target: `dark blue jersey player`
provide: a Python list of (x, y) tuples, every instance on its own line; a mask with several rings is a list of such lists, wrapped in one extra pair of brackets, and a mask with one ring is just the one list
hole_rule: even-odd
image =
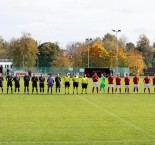
[(24, 93), (26, 93), (26, 90), (29, 95), (29, 84), (30, 78), (27, 73), (26, 73), (23, 79), (24, 79)]
[(4, 79), (3, 78), (2, 73), (0, 73), (0, 86), (3, 94), (3, 83)]
[(18, 93), (20, 93), (20, 78), (17, 73), (16, 75), (13, 79), (15, 84), (15, 94), (17, 89), (18, 89)]
[(34, 73), (32, 79), (31, 77), (32, 85), (32, 95), (34, 91), (34, 88), (36, 88), (36, 92), (38, 95), (38, 88), (37, 84), (38, 80), (38, 76), (37, 78), (35, 75)]
[(44, 85), (45, 79), (43, 75), (41, 73), (41, 77), (40, 75), (39, 80), (40, 85), (39, 83), (40, 87), (40, 93), (44, 93)]
[(58, 73), (56, 77), (55, 76), (56, 89), (56, 93), (58, 93), (59, 92), (60, 94), (60, 89), (61, 79)]
[(11, 93), (13, 93), (12, 84), (13, 78), (10, 73), (6, 76), (7, 86), (7, 93), (8, 95), (9, 87), (11, 88)]

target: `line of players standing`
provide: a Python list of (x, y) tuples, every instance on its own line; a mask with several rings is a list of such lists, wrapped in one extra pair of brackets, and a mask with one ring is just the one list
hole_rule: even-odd
[[(29, 93), (29, 85), (30, 79), (32, 82), (32, 94), (34, 93), (34, 89), (36, 89), (36, 93), (38, 93), (38, 80), (39, 82), (40, 93), (44, 93), (44, 89), (45, 79), (43, 75), (40, 76), (39, 79), (37, 78), (34, 73), (31, 79), (30, 78), (27, 73), (23, 78), (24, 82), (24, 93)], [(11, 93), (13, 93), (13, 89), (12, 87), (13, 85), (12, 83), (14, 80), (15, 88), (14, 92), (16, 93), (18, 91), (19, 94), (20, 92), (20, 78), (17, 74), (15, 77), (12, 77), (9, 73), (6, 77), (7, 85), (7, 93), (9, 92), (9, 88), (11, 88)], [(59, 76), (59, 73), (54, 79), (51, 74), (50, 74), (47, 79), (47, 83), (48, 87), (47, 92), (49, 95), (50, 91), (52, 95), (52, 88), (55, 81), (56, 87), (56, 93), (60, 93), (60, 89), (61, 79)], [(73, 95), (76, 88), (76, 93), (78, 94), (79, 79), (78, 75), (75, 74), (72, 79), (73, 83)], [(81, 93), (82, 95), (85, 88), (85, 92), (87, 95), (88, 78), (84, 75), (81, 80), (82, 91)], [(112, 93), (114, 93), (114, 75), (113, 77), (111, 73), (110, 76), (108, 78), (108, 88), (107, 92), (109, 93), (110, 92), (110, 88), (112, 89)], [(144, 84), (144, 94), (146, 90), (147, 88), (149, 93), (150, 93), (150, 84), (151, 80), (149, 76), (147, 76), (149, 75), (145, 76), (143, 80)], [(99, 78), (96, 72), (93, 76), (92, 78), (93, 84), (92, 93), (94, 93), (94, 89), (96, 88), (98, 94), (98, 84)], [(67, 73), (65, 77), (64, 75), (65, 95), (67, 92), (66, 90), (68, 90), (68, 95), (69, 94), (70, 82), (70, 77)], [(125, 93), (129, 93), (130, 83), (130, 78), (128, 74), (127, 73), (125, 79), (124, 77), (125, 89)], [(117, 88), (121, 94), (121, 79), (118, 73), (115, 78), (116, 84), (115, 92), (117, 92)], [(138, 75), (135, 75), (133, 78), (134, 88), (133, 92), (138, 92), (138, 87), (139, 89), (138, 82), (139, 84), (139, 79)], [(105, 78), (103, 74), (101, 74), (100, 82), (100, 93), (103, 88), (104, 93), (105, 91)], [(2, 90), (2, 94), (3, 92), (3, 78), (1, 73), (0, 76), (0, 86)], [(155, 75), (152, 79), (154, 88), (154, 93), (155, 91)]]
[[(24, 82), (24, 93), (28, 93), (29, 95), (29, 84), (31, 80), (32, 82), (32, 93), (33, 95), (35, 88), (38, 95), (38, 81), (39, 83), (40, 93), (44, 94), (45, 80), (45, 79), (43, 75), (42, 74), (39, 78), (34, 75), (36, 74), (33, 74), (32, 78), (29, 77), (27, 73), (23, 78)], [(20, 93), (20, 77), (17, 75), (14, 77), (11, 76), (11, 74), (9, 74), (6, 76), (7, 86), (7, 93), (9, 92), (9, 88), (11, 89), (11, 93), (13, 93), (13, 81), (14, 83), (15, 88), (14, 92), (16, 93), (16, 92)], [(52, 95), (52, 88), (55, 82), (56, 92), (56, 93), (60, 93), (61, 78), (60, 77), (58, 73), (54, 80), (51, 74), (50, 73), (47, 79), (47, 84), (48, 88), (47, 91), (48, 95), (50, 92)], [(65, 94), (69, 94), (70, 82), (71, 79), (69, 74), (67, 72), (66, 74), (63, 78), (63, 83), (65, 87)], [(76, 72), (72, 78), (73, 84), (73, 93), (74, 95), (74, 90), (76, 90), (76, 94), (78, 94), (79, 80), (79, 78), (78, 73), (77, 75)], [(81, 94), (83, 94), (85, 90), (85, 95), (86, 93), (87, 95), (88, 78), (84, 75), (81, 80), (82, 91)], [(4, 80), (2, 74), (0, 74), (0, 86), (2, 90), (2, 94), (3, 92), (3, 82)]]
[[(114, 77), (111, 73), (110, 76), (108, 78), (108, 88), (107, 92), (109, 93), (111, 88), (113, 94), (114, 92), (114, 78), (115, 80), (116, 85), (115, 92), (117, 92), (117, 88), (121, 94), (121, 79), (119, 75), (120, 74), (116, 74), (116, 77)], [(150, 93), (150, 85), (151, 79), (148, 74), (147, 76), (145, 76), (143, 80), (144, 86), (144, 94), (146, 91), (147, 88), (149, 93)], [(138, 94), (139, 88), (139, 78), (137, 74), (133, 77), (133, 81), (134, 87), (133, 92), (137, 92)], [(93, 86), (92, 93), (94, 92), (94, 89), (95, 87), (98, 94), (98, 83), (99, 77), (98, 79), (97, 73), (95, 73), (92, 78), (93, 82)], [(126, 74), (126, 77), (124, 79), (125, 89), (125, 93), (129, 93), (130, 83), (130, 78), (128, 74)], [(104, 92), (105, 92), (105, 78), (102, 74), (101, 76), (100, 91), (101, 91), (102, 87)], [(155, 92), (155, 74), (154, 77), (152, 79), (154, 90), (154, 94)]]
[[(31, 80), (32, 82), (32, 94), (34, 93), (34, 89), (36, 89), (36, 93), (38, 94), (38, 80), (39, 82), (40, 93), (44, 93), (45, 82), (45, 78), (42, 74), (39, 78), (35, 76), (35, 75), (34, 73), (31, 79), (28, 75), (27, 73), (23, 78), (24, 82), (24, 93), (28, 93), (29, 95), (29, 85)], [(6, 76), (7, 86), (7, 95), (9, 91), (9, 87), (11, 89), (11, 93), (13, 93), (13, 83), (14, 81), (15, 88), (14, 92), (16, 93), (16, 92), (20, 93), (20, 78), (17, 73), (15, 77), (12, 77), (10, 73)], [(50, 73), (47, 80), (48, 90), (47, 88), (47, 93), (51, 92), (52, 95), (52, 89), (54, 82), (55, 81), (56, 85), (56, 92), (60, 92), (60, 86), (61, 78), (59, 77), (59, 73), (55, 78), (55, 80), (54, 79)], [(3, 83), (4, 79), (1, 73), (0, 74), (0, 87), (2, 91), (3, 94)]]

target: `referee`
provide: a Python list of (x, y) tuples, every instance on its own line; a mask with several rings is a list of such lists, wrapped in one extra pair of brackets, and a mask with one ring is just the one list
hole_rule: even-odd
[(88, 78), (86, 77), (86, 73), (83, 78), (82, 76), (81, 84), (82, 86), (82, 93), (80, 94), (83, 94), (83, 90), (85, 89), (85, 94), (87, 94), (87, 90), (88, 82)]
[(68, 95), (69, 93), (70, 81), (70, 77), (68, 73), (67, 72), (65, 77), (64, 75), (64, 79), (65, 91), (65, 95), (66, 93), (66, 89), (68, 89)]
[(73, 95), (74, 93), (75, 88), (76, 88), (76, 92), (78, 95), (78, 90), (79, 82), (79, 78), (77, 74), (75, 74), (72, 79), (73, 83)]

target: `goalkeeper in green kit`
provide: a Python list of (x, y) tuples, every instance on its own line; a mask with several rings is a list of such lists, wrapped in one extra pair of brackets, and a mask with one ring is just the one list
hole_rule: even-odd
[(102, 88), (105, 94), (105, 78), (103, 74), (101, 74), (101, 78), (100, 81), (101, 79), (100, 88), (100, 93), (102, 90)]

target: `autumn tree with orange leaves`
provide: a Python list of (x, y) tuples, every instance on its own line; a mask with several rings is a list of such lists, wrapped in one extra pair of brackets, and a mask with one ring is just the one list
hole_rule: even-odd
[(73, 57), (73, 67), (87, 67), (88, 65), (88, 48), (89, 50), (89, 55), (90, 67), (104, 67), (109, 65), (107, 65), (108, 59), (109, 57), (107, 52), (102, 45), (101, 45), (97, 43), (92, 43), (94, 44), (85, 45), (87, 44), (82, 44), (74, 50)]
[(107, 67), (107, 64), (109, 56), (107, 52), (103, 46), (99, 44), (95, 43), (90, 47), (90, 65), (93, 67)]
[(143, 70), (145, 67), (144, 60), (143, 62), (143, 57), (141, 53), (142, 52), (137, 51), (139, 50), (131, 49), (128, 53), (128, 67), (130, 67), (130, 71), (132, 74), (136, 74), (136, 73), (140, 74)]
[[(121, 49), (118, 49), (118, 66), (121, 67), (127, 67), (128, 65), (128, 59), (125, 51)], [(110, 50), (108, 53), (109, 56), (109, 60), (108, 63), (109, 61), (108, 66), (111, 67), (115, 67), (116, 65), (116, 49), (112, 49), (114, 50)]]
[[(89, 50), (89, 55), (90, 67), (115, 67), (116, 65), (116, 49), (114, 49), (110, 51), (107, 52), (105, 48), (100, 44), (95, 42), (88, 45), (84, 44), (79, 45), (79, 47), (78, 47), (74, 50), (72, 55), (73, 67), (87, 67), (88, 65), (88, 48)], [(127, 67), (127, 56), (123, 49), (118, 49), (118, 61), (119, 67)]]
[[(74, 49), (73, 50), (71, 54), (69, 53), (65, 53), (62, 51), (60, 51), (55, 59), (52, 64), (53, 66), (62, 67), (88, 67), (88, 48), (89, 50), (89, 59), (90, 67), (108, 67), (113, 68), (111, 67), (116, 67), (116, 49), (114, 48), (107, 51), (103, 46), (102, 44), (96, 42), (92, 42), (88, 44), (86, 43), (84, 43), (78, 44), (76, 48)], [(124, 49), (118, 48), (118, 67), (129, 67), (132, 74), (139, 73), (141, 73), (143, 70), (145, 66), (143, 61), (143, 57), (141, 53), (133, 48), (132, 48), (126, 52)]]

